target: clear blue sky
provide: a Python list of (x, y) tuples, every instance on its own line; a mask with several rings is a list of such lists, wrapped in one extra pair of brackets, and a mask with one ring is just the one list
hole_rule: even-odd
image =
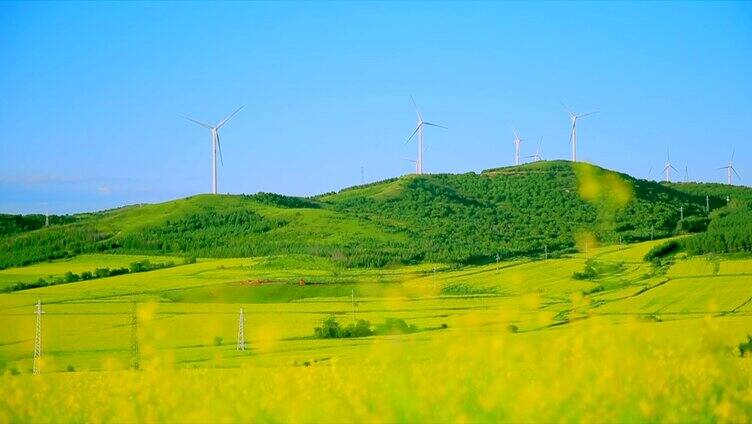
[[(692, 179), (720, 182), (733, 145), (736, 149), (736, 166), (746, 183), (752, 180), (752, 3), (201, 3), (2, 3), (0, 7), (0, 212), (70, 212), (102, 209), (132, 203), (161, 201), (210, 191), (210, 133), (180, 118), (183, 113), (204, 121), (217, 121), (241, 104), (246, 108), (222, 130), (224, 165), (220, 169), (220, 191), (234, 193), (275, 192), (293, 195), (312, 195), (359, 183), (361, 165), (369, 182), (411, 172), (416, 145), (403, 143), (414, 127), (415, 117), (409, 96), (414, 95), (427, 120), (446, 125), (450, 130), (427, 129), (425, 168), (428, 172), (469, 172), (513, 163), (512, 125), (525, 137), (543, 138), (544, 158), (569, 158), (569, 121), (557, 98), (579, 111), (601, 111), (579, 123), (579, 156), (590, 162), (641, 177), (657, 178), (668, 149), (681, 178), (686, 164)], [(534, 153), (534, 141), (522, 145), (525, 156)]]

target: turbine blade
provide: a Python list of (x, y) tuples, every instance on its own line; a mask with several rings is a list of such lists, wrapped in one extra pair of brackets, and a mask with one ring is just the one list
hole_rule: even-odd
[(422, 123), (418, 125), (410, 136), (406, 141), (405, 144), (407, 144), (415, 135), (419, 130), (423, 124), (424, 123)]
[(244, 105), (241, 105), (241, 106), (234, 111), (234, 112), (229, 115), (218, 124), (216, 128), (218, 129), (222, 127), (224, 125), (242, 109), (244, 108)]
[(737, 177), (741, 180), (741, 177), (732, 165), (731, 169)]
[(670, 168), (677, 172), (680, 172), (672, 165), (668, 165)]
[(423, 125), (427, 125), (441, 128), (445, 129), (449, 129), (447, 127), (440, 125), (435, 124), (428, 122), (422, 122)]
[(416, 113), (420, 122), (423, 122), (422, 118), (417, 105), (412, 95), (410, 95), (411, 101), (416, 111)]
[(733, 162), (735, 151), (735, 147), (733, 150), (732, 148), (731, 162)]
[(576, 114), (565, 105), (561, 100), (557, 98), (557, 100), (562, 106), (569, 114), (572, 117), (576, 117)]
[(210, 125), (199, 121), (184, 115), (183, 114), (182, 118), (186, 119), (208, 129), (212, 129), (213, 127)]
[(593, 111), (588, 113), (577, 115), (578, 120), (579, 119), (590, 115), (592, 115), (600, 112), (598, 111)]

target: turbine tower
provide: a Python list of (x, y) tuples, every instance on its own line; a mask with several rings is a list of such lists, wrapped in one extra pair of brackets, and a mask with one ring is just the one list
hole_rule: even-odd
[(418, 156), (416, 166), (416, 173), (419, 175), (423, 173), (423, 154), (424, 150), (423, 146), (424, 140), (424, 126), (432, 126), (447, 129), (446, 127), (432, 123), (424, 121), (423, 120), (418, 108), (412, 96), (411, 95), (411, 100), (415, 108), (417, 116), (417, 125), (415, 129), (405, 143), (406, 144), (418, 133)]
[(410, 162), (413, 162), (411, 163), (415, 164), (415, 172), (417, 175), (418, 171), (418, 161), (413, 159), (405, 158), (403, 159)]
[(520, 163), (520, 153), (521, 143), (527, 139), (521, 139), (515, 129), (512, 129), (513, 133), (514, 133), (515, 157), (515, 165), (519, 165)]
[(595, 111), (582, 114), (578, 114), (569, 109), (564, 103), (560, 101), (565, 110), (567, 111), (570, 116), (570, 120), (572, 125), (571, 129), (570, 138), (570, 142), (572, 149), (572, 161), (575, 162), (577, 161), (577, 149), (576, 151), (577, 143), (577, 137), (576, 128), (577, 120), (593, 114), (598, 113), (598, 111)]
[(733, 165), (733, 160), (735, 151), (733, 149), (732, 152), (731, 158), (727, 165), (717, 169), (725, 169), (727, 174), (727, 183), (728, 185), (732, 185), (732, 172), (738, 176), (741, 180), (741, 178), (737, 171), (735, 169)]
[(678, 171), (670, 162), (670, 158), (669, 151), (667, 148), (667, 160), (665, 164), (663, 169), (665, 177), (665, 182), (671, 182), (671, 170)]
[(528, 158), (532, 158), (534, 163), (542, 160), (542, 141), (543, 137), (541, 137), (536, 149), (535, 154), (525, 157)]
[(245, 106), (240, 106), (239, 108), (222, 120), (216, 125), (213, 126), (194, 119), (187, 116), (182, 117), (186, 119), (210, 130), (212, 141), (212, 194), (218, 194), (217, 160), (217, 154), (219, 152), (220, 162), (223, 163), (220, 140), (219, 137), (219, 129), (223, 126)]

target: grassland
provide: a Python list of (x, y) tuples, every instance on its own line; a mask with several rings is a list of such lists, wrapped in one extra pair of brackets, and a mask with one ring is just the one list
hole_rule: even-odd
[[(0, 294), (0, 362), (6, 374), (0, 378), (0, 422), (101, 421), (279, 422), (348, 421), (487, 421), (698, 421), (743, 422), (752, 420), (752, 359), (739, 357), (736, 346), (752, 332), (752, 260), (744, 257), (678, 257), (661, 266), (642, 260), (657, 241), (622, 246), (606, 246), (549, 260), (525, 258), (482, 265), (428, 264), (379, 268), (347, 268), (332, 260), (304, 255), (210, 259), (166, 269)], [(398, 317), (420, 329), (412, 334), (344, 339), (313, 339), (313, 329), (331, 314), (344, 324), (361, 318), (375, 323)], [(11, 275), (37, 275), (75, 267), (81, 270), (134, 258), (88, 254), (69, 261), (5, 270)], [(35, 316), (33, 311), (37, 298), (44, 302), (42, 375), (30, 376)], [(247, 351), (236, 351), (238, 308), (245, 308)], [(574, 278), (588, 263), (610, 271), (586, 279)], [(140, 370), (131, 369), (137, 358)]]

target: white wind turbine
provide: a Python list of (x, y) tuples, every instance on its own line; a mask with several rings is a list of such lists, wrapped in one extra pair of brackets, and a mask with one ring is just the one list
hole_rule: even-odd
[(572, 161), (575, 162), (577, 161), (577, 149), (576, 151), (577, 143), (577, 137), (576, 128), (577, 120), (593, 114), (598, 113), (598, 111), (595, 111), (582, 114), (578, 114), (569, 109), (563, 102), (559, 101), (570, 116), (570, 120), (572, 125), (570, 136), (570, 142), (572, 149)]
[(215, 126), (201, 122), (187, 116), (182, 117), (186, 119), (210, 130), (212, 139), (212, 194), (218, 194), (217, 167), (217, 152), (219, 152), (220, 161), (223, 163), (220, 140), (219, 137), (219, 129), (223, 126), (245, 106), (240, 106), (239, 108), (222, 120)]
[(667, 160), (665, 164), (663, 169), (665, 177), (665, 182), (671, 182), (671, 170), (678, 171), (670, 162), (670, 158), (669, 151), (667, 148)]
[(512, 129), (513, 132), (515, 137), (513, 143), (514, 141), (515, 149), (515, 165), (519, 165), (520, 163), (520, 151), (521, 145), (523, 141), (528, 141), (525, 139), (521, 139), (515, 129)]
[(420, 175), (423, 173), (423, 154), (424, 150), (423, 145), (424, 138), (423, 137), (423, 131), (424, 126), (432, 126), (447, 129), (446, 127), (428, 122), (424, 121), (412, 96), (411, 95), (411, 100), (416, 110), (417, 118), (417, 125), (415, 129), (405, 143), (406, 144), (414, 137), (417, 132), (418, 136), (418, 157), (416, 163), (416, 173)]
[(537, 146), (536, 150), (534, 154), (526, 157), (527, 158), (532, 158), (534, 163), (535, 162), (543, 160), (542, 155), (542, 141), (543, 137), (542, 136)]
[(408, 161), (414, 164), (415, 166), (415, 172), (417, 175), (418, 171), (418, 161), (414, 159), (404, 158), (402, 158), (406, 161)]
[(732, 152), (731, 158), (727, 165), (717, 169), (725, 169), (727, 174), (727, 183), (728, 185), (732, 185), (732, 172), (738, 176), (741, 180), (741, 178), (737, 171), (736, 170), (733, 165), (733, 160), (735, 151), (733, 149)]

